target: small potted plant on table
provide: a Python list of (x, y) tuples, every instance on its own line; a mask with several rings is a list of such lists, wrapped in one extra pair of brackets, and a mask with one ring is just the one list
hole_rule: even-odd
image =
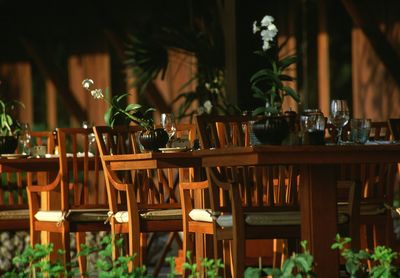
[(128, 126), (132, 122), (144, 128), (139, 137), (139, 141), (145, 150), (150, 151), (159, 151), (159, 148), (165, 147), (169, 139), (167, 132), (163, 129), (154, 127), (153, 119), (149, 117), (149, 112), (156, 110), (153, 108), (149, 108), (143, 111), (143, 107), (139, 104), (135, 103), (127, 104), (123, 101), (129, 94), (116, 95), (109, 99), (103, 95), (102, 89), (92, 89), (94, 82), (90, 79), (85, 79), (82, 83), (83, 87), (90, 92), (95, 99), (104, 99), (109, 105), (109, 109), (105, 112), (104, 119), (107, 125), (111, 126), (124, 125)]
[(0, 154), (14, 153), (16, 151), (18, 144), (18, 134), (20, 130), (20, 122), (15, 118), (14, 114), (14, 110), (17, 105), (24, 108), (23, 103), (15, 100), (8, 102), (0, 100)]
[(289, 133), (290, 129), (290, 123), (296, 115), (294, 111), (282, 113), (282, 105), (283, 101), (286, 96), (293, 98), (296, 102), (300, 102), (300, 97), (296, 91), (287, 85), (288, 82), (292, 82), (296, 79), (286, 73), (287, 69), (298, 60), (295, 55), (289, 55), (284, 57), (280, 57), (279, 52), (281, 48), (276, 42), (276, 37), (278, 30), (273, 22), (274, 18), (266, 14), (259, 24), (256, 20), (253, 24), (253, 34), (260, 33), (263, 44), (261, 50), (255, 51), (255, 54), (261, 57), (267, 61), (266, 67), (259, 70), (251, 76), (250, 82), (254, 97), (263, 100), (266, 105), (256, 108), (252, 113), (253, 116), (262, 115), (262, 119), (255, 122), (253, 126), (253, 132), (260, 142), (270, 144), (279, 145)]

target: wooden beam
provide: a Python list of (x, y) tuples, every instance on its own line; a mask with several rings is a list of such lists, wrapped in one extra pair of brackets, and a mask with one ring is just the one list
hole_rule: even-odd
[(377, 22), (373, 22), (373, 20), (370, 15), (365, 12), (361, 7), (361, 5), (357, 5), (355, 1), (351, 0), (341, 0), (348, 13), (351, 17), (354, 23), (359, 26), (362, 31), (370, 43), (375, 52), (391, 75), (398, 86), (400, 87), (400, 58), (389, 42), (387, 38), (383, 32), (379, 28)]
[(238, 101), (238, 94), (237, 90), (238, 86), (237, 79), (238, 81), (237, 64), (237, 54), (236, 13), (236, 0), (223, 1), (219, 0), (221, 1), (217, 1), (219, 12), (219, 17), (221, 18), (221, 22), (224, 34), (225, 52), (225, 73), (226, 95), (230, 104), (237, 105)]
[(51, 130), (55, 129), (58, 125), (57, 124), (57, 100), (56, 96), (57, 92), (55, 87), (52, 81), (47, 79), (46, 81), (45, 79), (46, 96), (47, 102), (47, 121), (49, 129)]
[(327, 15), (328, 17), (327, 8), (327, 0), (319, 0), (318, 3), (318, 23), (319, 29), (317, 37), (318, 63), (318, 106), (325, 116), (330, 114), (329, 108), (330, 96), (330, 74), (329, 67), (330, 69), (329, 60), (329, 33), (327, 29)]
[(20, 40), (27, 53), (31, 57), (38, 67), (41, 73), (45, 79), (49, 78), (57, 89), (57, 93), (60, 94), (61, 99), (62, 97), (63, 102), (75, 118), (80, 122), (86, 119), (86, 111), (84, 110), (76, 99), (67, 82), (54, 64), (48, 59), (47, 59), (45, 54), (40, 52), (27, 38), (21, 37)]

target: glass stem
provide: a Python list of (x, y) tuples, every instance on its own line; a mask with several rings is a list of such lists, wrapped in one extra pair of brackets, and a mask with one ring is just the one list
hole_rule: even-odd
[(337, 144), (340, 144), (342, 142), (341, 138), (342, 132), (342, 128), (338, 128), (337, 140)]

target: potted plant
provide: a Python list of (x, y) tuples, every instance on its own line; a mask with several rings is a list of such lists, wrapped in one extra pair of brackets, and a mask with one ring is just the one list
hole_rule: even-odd
[(14, 116), (14, 110), (17, 105), (24, 108), (23, 103), (15, 100), (8, 102), (0, 100), (0, 154), (10, 153), (14, 153), (18, 145), (18, 135), (20, 128), (20, 124), (18, 120)]
[[(266, 66), (253, 74), (250, 79), (252, 92), (254, 97), (263, 100), (264, 106), (258, 107), (252, 112), (253, 116), (259, 115), (263, 115), (265, 119), (257, 121), (253, 127), (253, 130), (257, 138), (263, 143), (280, 144), (284, 138), (289, 134), (289, 125), (288, 120), (282, 117), (282, 104), (285, 97), (292, 97), (296, 102), (300, 102), (300, 97), (296, 91), (286, 83), (295, 81), (295, 78), (285, 73), (289, 66), (297, 62), (297, 56), (291, 55), (280, 57), (279, 53), (283, 45), (279, 46), (276, 41), (276, 37), (278, 30), (275, 24), (273, 16), (265, 15), (259, 24), (256, 20), (253, 24), (253, 34), (260, 33), (262, 42), (262, 50), (255, 51), (255, 54), (266, 60)], [(292, 120), (296, 113), (292, 111), (285, 114)]]
[(143, 106), (136, 103), (125, 104), (124, 100), (129, 94), (116, 95), (111, 98), (105, 97), (102, 89), (92, 89), (94, 81), (90, 79), (86, 79), (82, 81), (82, 86), (91, 93), (92, 97), (105, 100), (109, 105), (109, 109), (105, 112), (104, 119), (106, 124), (112, 127), (119, 125), (128, 125), (132, 122), (144, 128), (139, 137), (139, 141), (146, 150), (153, 151), (158, 151), (160, 147), (165, 147), (169, 139), (168, 134), (161, 128), (154, 128), (153, 118), (152, 120), (149, 113), (156, 110), (154, 108), (149, 108), (143, 111)]

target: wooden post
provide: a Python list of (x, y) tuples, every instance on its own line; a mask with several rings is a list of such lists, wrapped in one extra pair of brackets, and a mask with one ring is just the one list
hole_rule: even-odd
[(58, 125), (57, 124), (57, 100), (56, 89), (53, 82), (50, 80), (46, 80), (45, 83), (46, 88), (47, 108), (47, 123), (50, 130), (51, 130), (55, 129)]
[(317, 39), (318, 61), (318, 102), (320, 110), (326, 115), (330, 114), (329, 104), (330, 100), (330, 76), (329, 65), (329, 37), (327, 27), (327, 21), (328, 13), (327, 15), (326, 5), (328, 0), (319, 0), (318, 3), (318, 23), (319, 29)]

